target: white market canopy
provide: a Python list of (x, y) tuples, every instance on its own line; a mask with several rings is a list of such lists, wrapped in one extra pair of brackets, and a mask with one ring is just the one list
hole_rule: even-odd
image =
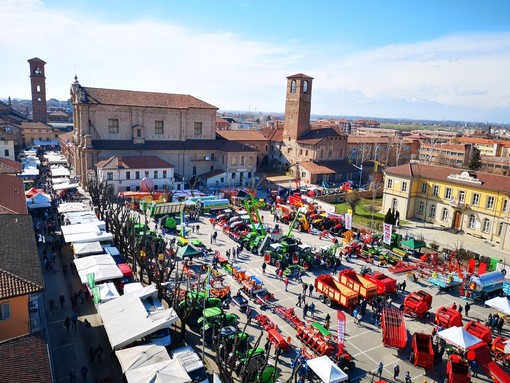
[(97, 223), (90, 223), (74, 224), (62, 226), (61, 229), (63, 236), (74, 234), (85, 233), (93, 232), (91, 233), (98, 233), (102, 232), (105, 228), (105, 221), (100, 221)]
[(170, 361), (171, 359), (165, 347), (148, 343), (147, 345), (136, 346), (116, 351), (115, 353), (119, 361), (123, 374), (127, 371), (161, 362)]
[(489, 300), (485, 301), (485, 305), (497, 309), (497, 310), (502, 312), (507, 315), (510, 315), (510, 300), (506, 297), (496, 297)]
[(74, 212), (66, 213), (65, 215), (65, 219), (69, 220), (69, 225), (83, 224), (85, 223), (94, 224), (98, 225), (97, 224), (101, 223), (101, 222), (97, 217), (95, 213), (89, 210), (88, 211), (78, 212)]
[(91, 232), (86, 233), (71, 234), (64, 237), (66, 243), (81, 243), (85, 242), (104, 241), (112, 241), (114, 236), (110, 233), (104, 232), (97, 233)]
[(150, 365), (139, 367), (135, 369), (126, 371), (125, 374), (126, 380), (130, 383), (191, 383), (192, 380), (176, 358), (173, 360), (160, 362)]
[(86, 205), (81, 202), (72, 202), (68, 203), (63, 203), (59, 204), (58, 209), (58, 211), (61, 215), (62, 213), (77, 212), (84, 212), (89, 210), (89, 208), (85, 206)]
[(113, 282), (108, 282), (106, 283), (98, 284), (97, 287), (99, 288), (100, 296), (100, 303), (103, 303), (119, 297), (120, 295), (118, 291)]
[(68, 164), (68, 162), (65, 156), (61, 155), (53, 154), (45, 154), (43, 157), (47, 160), (49, 164)]
[(343, 372), (328, 356), (322, 356), (317, 358), (311, 359), (307, 361), (308, 366), (311, 368), (324, 383), (337, 383), (344, 382), (348, 380), (348, 375)]
[(55, 185), (54, 184), (53, 189), (54, 191), (58, 191), (63, 190), (76, 188), (80, 187), (78, 183), (60, 183)]
[(483, 341), (468, 332), (462, 327), (455, 326), (444, 330), (437, 333), (438, 336), (446, 341), (446, 343), (451, 344), (464, 350)]
[(39, 171), (37, 168), (33, 168), (29, 167), (28, 168), (24, 168), (21, 174), (21, 177), (35, 177), (39, 175)]
[(51, 176), (54, 177), (68, 177), (70, 176), (70, 172), (67, 168), (63, 167), (56, 167), (51, 169)]
[(79, 257), (80, 256), (82, 256), (94, 254), (100, 254), (104, 253), (104, 251), (100, 243), (96, 241), (97, 242), (93, 242), (79, 243), (73, 244), (73, 250), (75, 255)]
[(164, 328), (169, 328), (174, 323), (178, 321), (178, 316), (172, 308), (148, 312), (140, 298), (134, 294), (126, 294), (103, 304), (98, 305), (98, 312), (101, 317), (113, 351), (120, 349), (144, 337)]
[(112, 257), (108, 254), (100, 254), (98, 255), (93, 255), (81, 258), (78, 258), (74, 260), (80, 279), (82, 283), (87, 283), (87, 275), (93, 273), (95, 274), (95, 281), (98, 282), (122, 278), (123, 275)]

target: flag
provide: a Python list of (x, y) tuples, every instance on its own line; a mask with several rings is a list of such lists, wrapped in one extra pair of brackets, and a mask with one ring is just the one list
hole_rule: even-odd
[(390, 224), (384, 223), (383, 226), (383, 242), (388, 245), (392, 244), (391, 243), (392, 225)]
[(181, 211), (181, 237), (186, 238), (185, 220), (185, 216), (184, 211)]
[(352, 228), (352, 214), (346, 213), (345, 216), (345, 227), (347, 230), (351, 230)]
[(95, 286), (95, 273), (90, 273), (86, 275), (87, 279), (87, 282), (90, 289), (93, 289)]
[(342, 311), (338, 310), (337, 311), (337, 336), (338, 352), (337, 356), (340, 356), (343, 352), (343, 350), (345, 342), (345, 329), (346, 319), (345, 315)]
[(204, 287), (205, 291), (204, 294), (206, 299), (209, 298), (211, 286), (210, 284), (210, 280), (211, 268), (209, 267), (208, 269), (206, 278), (204, 282)]
[(92, 292), (94, 303), (95, 304), (99, 304), (101, 299), (100, 298), (100, 290), (99, 286), (95, 286), (97, 287), (92, 288)]

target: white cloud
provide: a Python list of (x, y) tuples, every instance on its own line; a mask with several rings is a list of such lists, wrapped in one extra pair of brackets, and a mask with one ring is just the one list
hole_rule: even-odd
[[(286, 76), (299, 72), (315, 77), (313, 113), (374, 115), (369, 106), (383, 105), (389, 115), (399, 116), (401, 103), (413, 103), (442, 106), (442, 115), (446, 106), (458, 110), (465, 108), (489, 111), (496, 108), (507, 108), (510, 94), (510, 37), (509, 33), (460, 35), (412, 44), (397, 44), (361, 52), (338, 52), (346, 46), (325, 49), (322, 45), (307, 47), (299, 43), (299, 35), (290, 46), (268, 41), (247, 40), (234, 33), (206, 31), (153, 18), (142, 18), (129, 22), (110, 22), (107, 17), (90, 15), (71, 9), (62, 10), (50, 9), (37, 0), (17, 2), (0, 0), (0, 23), (4, 32), (0, 47), (4, 57), (0, 74), (0, 97), (29, 97), (28, 59), (36, 56), (46, 61), (47, 96), (62, 99), (67, 98), (70, 85), (76, 72), (82, 85), (88, 86), (191, 94), (224, 109), (283, 111)], [(439, 118), (426, 115), (422, 118)]]

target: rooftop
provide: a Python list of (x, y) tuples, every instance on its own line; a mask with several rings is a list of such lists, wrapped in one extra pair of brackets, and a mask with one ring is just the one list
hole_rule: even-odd
[(122, 157), (114, 157), (109, 158), (106, 160), (101, 161), (96, 164), (97, 168), (104, 169), (137, 169), (160, 168), (173, 168), (174, 166), (166, 161), (163, 160), (156, 156), (144, 156)]

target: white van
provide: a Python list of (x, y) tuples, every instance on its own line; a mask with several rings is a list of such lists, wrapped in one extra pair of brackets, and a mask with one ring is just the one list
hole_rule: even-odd
[(191, 346), (184, 346), (174, 350), (172, 354), (172, 358), (177, 359), (188, 374), (190, 378), (194, 382), (205, 383), (209, 383), (207, 372), (198, 354), (194, 350)]

